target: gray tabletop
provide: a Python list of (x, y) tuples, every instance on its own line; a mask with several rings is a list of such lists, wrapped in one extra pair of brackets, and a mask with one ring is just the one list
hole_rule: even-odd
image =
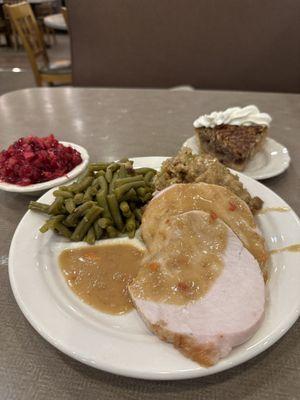
[[(192, 122), (198, 114), (235, 105), (254, 104), (274, 117), (270, 135), (288, 147), (293, 161), (288, 171), (277, 177), (263, 182), (282, 197), (300, 214), (300, 131), (300, 95), (205, 91), (183, 92), (160, 90), (79, 89), (69, 88), (42, 88), (12, 92), (0, 98), (0, 127), (1, 149), (21, 136), (32, 134), (45, 135), (52, 133), (61, 139), (81, 144), (87, 148), (93, 160), (112, 160), (125, 156), (165, 156), (175, 154), (185, 139), (193, 135)], [(85, 366), (61, 353), (40, 337), (25, 319), (15, 302), (10, 288), (7, 269), (9, 245), (18, 222), (27, 209), (28, 197), (1, 192), (0, 197), (0, 278), (1, 282), (0, 299), (0, 386), (1, 400), (26, 399), (173, 399), (257, 400), (295, 400), (300, 398), (300, 345), (299, 341), (300, 325), (299, 320), (284, 337), (267, 351), (249, 362), (214, 376), (185, 381), (161, 382), (142, 381), (120, 377)]]

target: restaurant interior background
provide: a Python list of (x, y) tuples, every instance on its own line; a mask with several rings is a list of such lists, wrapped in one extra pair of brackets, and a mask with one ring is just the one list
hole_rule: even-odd
[[(40, 0), (29, 0), (45, 45), (44, 51), (49, 55), (50, 65), (35, 57), (39, 68), (56, 67), (54, 74), (61, 74), (61, 68), (67, 68), (70, 74), (69, 83), (75, 86), (171, 88), (175, 86), (186, 85), (199, 89), (221, 89), (300, 93), (299, 75), (300, 57), (298, 42), (299, 2), (291, 0), (285, 2), (266, 0), (255, 6), (253, 1), (229, 0), (225, 2), (205, 0), (150, 0), (146, 1), (132, 0), (84, 0), (80, 1)], [(18, 3), (18, 0), (2, 0), (0, 19), (0, 93), (35, 86), (36, 84), (28, 57), (28, 47), (26, 52), (5, 8), (5, 4)]]

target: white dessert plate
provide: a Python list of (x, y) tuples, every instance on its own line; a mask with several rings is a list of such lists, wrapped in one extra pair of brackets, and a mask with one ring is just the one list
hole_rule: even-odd
[[(9, 276), (14, 295), (18, 304), (25, 316), (35, 329), (49, 342), (58, 349), (75, 359), (96, 368), (117, 374), (136, 378), (169, 380), (199, 377), (216, 373), (238, 365), (254, 357), (265, 350), (282, 337), (298, 318), (300, 310), (300, 282), (299, 253), (283, 252), (271, 256), (270, 277), (267, 286), (268, 297), (264, 321), (254, 336), (246, 343), (234, 349), (229, 356), (210, 368), (205, 368), (186, 358), (169, 344), (163, 342), (149, 332), (135, 310), (122, 316), (113, 316), (99, 312), (81, 301), (67, 286), (58, 265), (57, 258), (59, 251), (66, 247), (75, 245), (52, 233), (40, 234), (39, 229), (45, 218), (40, 214), (28, 211), (18, 225), (12, 241), (9, 257)], [(270, 250), (300, 242), (300, 222), (293, 210), (285, 212), (269, 212), (259, 215), (257, 219)], [(266, 207), (288, 207), (286, 203), (273, 192), (258, 182), (239, 173), (242, 181), (253, 195), (258, 195), (264, 200)], [(164, 157), (146, 157), (134, 159), (136, 167), (146, 166), (159, 168)], [(41, 197), (42, 202), (49, 203), (53, 200), (52, 189)]]
[[(261, 150), (255, 154), (253, 158), (247, 165), (243, 173), (244, 174), (252, 178), (257, 180), (261, 180), (273, 177), (278, 175), (284, 172), (289, 166), (291, 160), (289, 154), (288, 149), (273, 139), (267, 137)], [(199, 154), (199, 146), (197, 140), (195, 136), (189, 138), (184, 142), (182, 146), (189, 147), (195, 154)]]
[(80, 153), (82, 158), (82, 162), (66, 174), (58, 178), (50, 180), (45, 182), (28, 185), (24, 186), (2, 182), (0, 180), (0, 190), (17, 193), (34, 196), (32, 195), (40, 195), (51, 188), (62, 185), (66, 184), (70, 181), (75, 178), (83, 172), (86, 168), (88, 164), (89, 160), (89, 156), (87, 150), (81, 146), (69, 142), (61, 141), (59, 142), (65, 146), (70, 146), (76, 150)]

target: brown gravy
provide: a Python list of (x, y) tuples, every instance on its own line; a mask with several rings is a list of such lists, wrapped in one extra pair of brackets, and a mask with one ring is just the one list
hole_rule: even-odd
[(240, 239), (246, 248), (250, 251), (260, 264), (263, 273), (266, 278), (266, 263), (268, 256), (263, 237), (257, 232), (256, 225), (254, 218), (248, 207), (241, 199), (225, 188), (217, 185), (201, 183), (181, 184), (172, 186), (156, 196), (147, 207), (143, 215), (143, 220), (149, 222), (142, 227), (142, 235), (147, 246), (156, 233), (158, 225), (163, 218), (193, 210), (202, 210), (209, 213), (213, 213), (227, 224)]
[(270, 254), (274, 254), (279, 253), (286, 251), (293, 252), (300, 252), (300, 244), (294, 244), (296, 245), (292, 245), (277, 249), (275, 249), (271, 251), (270, 250)]
[(76, 248), (64, 250), (59, 257), (59, 262), (61, 270), (69, 286), (73, 291), (77, 295), (86, 303), (101, 311), (112, 314), (123, 314), (131, 310), (133, 307), (127, 288), (128, 284), (135, 278), (139, 270), (144, 251), (131, 244), (116, 243), (96, 246)]
[(286, 207), (267, 207), (262, 209), (257, 213), (260, 214), (264, 214), (268, 212), (287, 212), (291, 210), (290, 208)]
[(174, 304), (185, 304), (201, 297), (205, 294), (222, 271), (223, 265), (222, 257), (227, 245), (228, 227), (219, 219), (214, 219), (210, 214), (200, 211), (193, 211), (182, 214), (168, 217), (159, 225), (151, 246), (150, 254), (146, 256), (142, 268), (130, 288), (131, 293), (135, 296), (149, 300)]

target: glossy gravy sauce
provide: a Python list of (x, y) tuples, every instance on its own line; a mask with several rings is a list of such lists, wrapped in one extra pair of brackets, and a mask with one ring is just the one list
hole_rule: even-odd
[(151, 235), (155, 235), (157, 226), (163, 218), (193, 210), (202, 210), (209, 213), (213, 213), (225, 222), (234, 232), (240, 239), (244, 245), (257, 260), (263, 269), (268, 257), (264, 240), (261, 235), (257, 232), (254, 218), (251, 212), (247, 206), (241, 199), (225, 188), (220, 186), (201, 183), (193, 184), (179, 184), (163, 191), (152, 200), (145, 212), (144, 219), (148, 218), (152, 222), (151, 231), (147, 228)]
[(122, 244), (117, 242), (114, 244), (106, 244), (96, 246), (76, 248), (64, 250), (59, 257), (59, 262), (61, 270), (70, 288), (77, 295), (86, 303), (101, 311), (112, 314), (123, 314), (134, 308), (127, 289), (128, 285), (136, 276), (140, 268), (144, 250), (140, 249), (135, 246), (128, 244)]
[(221, 272), (223, 267), (223, 261), (222, 257), (227, 245), (228, 228), (221, 220), (212, 218), (210, 214), (200, 211), (192, 211), (182, 214), (168, 217), (160, 223), (152, 243), (150, 252), (145, 258), (142, 268), (130, 288), (131, 293), (136, 297), (154, 301), (182, 305), (202, 297), (209, 289)]
[(268, 212), (287, 212), (291, 210), (290, 208), (286, 207), (267, 207), (262, 209), (257, 213), (260, 214), (264, 214)]
[(300, 244), (294, 244), (296, 245), (292, 245), (277, 249), (272, 250), (271, 249), (270, 254), (274, 254), (279, 253), (286, 251), (293, 252), (300, 252)]

